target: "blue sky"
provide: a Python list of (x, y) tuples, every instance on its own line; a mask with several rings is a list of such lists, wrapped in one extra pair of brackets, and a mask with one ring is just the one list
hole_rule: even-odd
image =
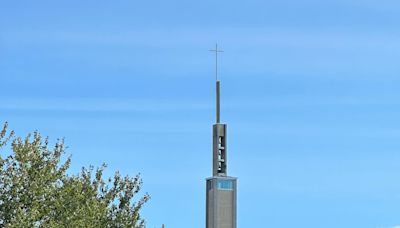
[(222, 121), (228, 123), (229, 174), (238, 177), (238, 228), (263, 227), (390, 228), (400, 225), (399, 207), (400, 201), (400, 87), (400, 3), (394, 0), (372, 1), (331, 0), (229, 1), (92, 1), (8, 1), (0, 2), (0, 122), (8, 121), (12, 129), (22, 136), (37, 129), (54, 140), (64, 137), (73, 161), (70, 173), (76, 173), (82, 166), (108, 164), (108, 175), (118, 170), (124, 174), (134, 175), (140, 171), (144, 180), (143, 192), (149, 192), (152, 198), (143, 211), (149, 228), (160, 227), (162, 223), (171, 228), (204, 227), (205, 213), (205, 178), (211, 175), (211, 126), (214, 121), (214, 56), (209, 51), (217, 41), (224, 52), (220, 59), (220, 78), (222, 82)]

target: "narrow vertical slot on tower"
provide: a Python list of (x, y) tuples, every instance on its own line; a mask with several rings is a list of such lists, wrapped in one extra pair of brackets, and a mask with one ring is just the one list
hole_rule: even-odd
[(218, 139), (218, 174), (223, 175), (227, 174), (226, 173), (226, 164), (225, 153), (226, 155), (225, 148), (225, 139), (223, 136), (219, 136)]

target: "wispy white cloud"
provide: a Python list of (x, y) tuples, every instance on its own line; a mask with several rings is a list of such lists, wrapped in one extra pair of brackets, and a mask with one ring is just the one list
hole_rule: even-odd
[[(3, 98), (0, 104), (0, 109), (7, 110), (53, 111), (73, 111), (80, 112), (90, 111), (103, 112), (101, 111), (113, 112), (168, 111), (193, 110), (210, 110), (214, 108), (213, 100), (159, 99), (103, 99), (95, 98), (91, 99), (63, 98), (58, 99), (52, 98)], [(244, 109), (261, 109), (279, 107), (277, 108), (307, 106), (358, 106), (400, 105), (399, 100), (387, 97), (378, 98), (358, 97), (309, 97), (287, 96), (278, 98), (264, 97), (248, 99), (244, 98), (224, 99), (224, 108), (229, 110)]]
[[(214, 37), (206, 34), (213, 33), (217, 33), (226, 46), (241, 43), (241, 48), (248, 48), (250, 45), (259, 48), (264, 46), (273, 47), (308, 48), (357, 48), (362, 47), (370, 49), (374, 47), (379, 48), (389, 47), (392, 48), (400, 48), (397, 38), (399, 34), (389, 31), (378, 33), (372, 33), (369, 31), (342, 31), (333, 29), (327, 30), (318, 30), (307, 28), (298, 29), (293, 27), (276, 28), (278, 27), (253, 28), (240, 27), (236, 28), (220, 28), (216, 30), (212, 28), (206, 28), (193, 30), (189, 28), (179, 29), (165, 29), (161, 28), (149, 29), (144, 29), (136, 31), (115, 31), (113, 34), (108, 31), (42, 30), (8, 30), (2, 37), (2, 42), (8, 45), (25, 43), (30, 44), (50, 45), (59, 44), (92, 45), (144, 46), (142, 45), (158, 47), (178, 46), (183, 47), (187, 45), (204, 44), (209, 44), (215, 42)], [(163, 40), (158, 38), (163, 36)]]
[(195, 110), (210, 109), (212, 106), (206, 103), (198, 101), (188, 102), (190, 101), (167, 100), (135, 99), (119, 99), (121, 100), (113, 99), (45, 99), (41, 98), (35, 99), (24, 98), (20, 99), (3, 99), (0, 105), (0, 109), (13, 110), (47, 111), (112, 111), (116, 112), (121, 111), (167, 111), (190, 110)]

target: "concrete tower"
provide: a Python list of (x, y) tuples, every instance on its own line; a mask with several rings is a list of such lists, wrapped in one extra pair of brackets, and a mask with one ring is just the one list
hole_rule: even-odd
[[(236, 212), (237, 204), (236, 206), (237, 186), (237, 177), (229, 177), (227, 174), (227, 124), (220, 124), (220, 81), (216, 80), (216, 122), (213, 126), (213, 148), (212, 152), (213, 164), (213, 176), (206, 179), (206, 228), (236, 228)], [(218, 53), (218, 50), (216, 46), (215, 52)]]

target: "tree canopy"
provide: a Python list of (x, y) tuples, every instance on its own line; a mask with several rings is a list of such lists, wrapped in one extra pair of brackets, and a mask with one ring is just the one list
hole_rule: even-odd
[[(133, 177), (122, 176), (117, 172), (114, 176), (104, 180), (103, 172), (106, 167), (104, 164), (96, 169), (92, 166), (83, 169), (76, 175), (71, 175), (67, 173), (71, 163), (71, 157), (65, 157), (65, 146), (63, 140), (58, 140), (54, 146), (50, 148), (48, 138), (43, 138), (37, 131), (23, 138), (14, 136), (14, 131), (7, 132), (7, 122), (0, 133), (0, 227), (131, 227), (138, 228), (146, 225), (140, 214), (140, 209), (150, 198), (148, 194), (142, 194), (135, 202), (134, 198), (139, 192), (142, 185), (142, 180), (139, 174)], [(4, 147), (11, 143), (11, 155), (5, 156)]]

